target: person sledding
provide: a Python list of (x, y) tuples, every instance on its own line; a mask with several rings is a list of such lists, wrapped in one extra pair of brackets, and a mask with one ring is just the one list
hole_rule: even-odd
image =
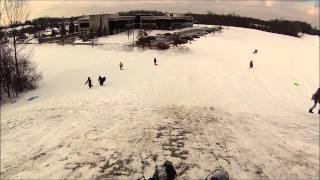
[[(320, 88), (317, 89), (317, 90), (312, 96), (311, 100), (315, 101), (314, 102), (314, 104), (309, 110), (310, 113), (313, 113), (313, 109), (317, 107), (316, 106), (318, 103), (319, 105), (320, 106)], [(320, 114), (320, 108), (319, 106), (319, 109), (318, 114)]]
[(85, 84), (88, 84), (88, 87), (91, 88), (93, 87), (92, 82), (89, 76)]
[(106, 77), (103, 77), (99, 76), (98, 81), (101, 87), (102, 85), (103, 87), (104, 82), (106, 81)]
[(123, 70), (123, 63), (121, 61), (119, 64), (120, 70)]

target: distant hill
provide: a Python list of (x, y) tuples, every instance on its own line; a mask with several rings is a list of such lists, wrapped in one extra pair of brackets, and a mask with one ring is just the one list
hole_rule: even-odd
[(312, 35), (316, 35), (320, 36), (320, 30), (314, 28), (309, 24), (305, 22), (297, 21), (292, 21), (280, 19), (271, 20), (267, 21), (259, 19), (247, 17), (243, 17), (235, 14), (222, 15), (216, 14), (210, 12), (207, 14), (199, 14), (187, 13), (186, 15), (194, 17), (194, 19), (197, 23), (201, 24), (216, 25), (231, 26), (248, 28), (255, 29), (275, 33), (288, 35), (298, 37), (300, 33), (303, 33)]

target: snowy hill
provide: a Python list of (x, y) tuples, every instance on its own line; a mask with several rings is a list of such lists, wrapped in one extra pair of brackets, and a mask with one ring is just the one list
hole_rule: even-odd
[[(319, 86), (319, 37), (306, 35), (301, 38), (297, 38), (248, 29), (229, 27), (219, 34), (202, 37), (187, 45), (165, 51), (116, 48), (108, 44), (96, 47), (86, 46), (61, 46), (52, 44), (30, 45), (34, 51), (34, 60), (44, 77), (38, 89), (25, 94), (13, 104), (6, 104), (1, 107), (1, 177), (6, 178), (36, 178), (40, 179), (53, 178), (110, 178), (135, 179), (152, 176), (156, 164), (161, 164), (166, 160), (172, 161), (177, 170), (179, 177), (190, 179), (204, 178), (217, 167), (224, 167), (232, 178), (247, 179), (315, 179), (319, 177), (319, 115), (306, 112), (312, 104), (310, 97)], [(100, 74), (108, 78), (105, 86), (98, 86), (97, 79)], [(93, 81), (94, 88), (89, 89), (84, 83), (89, 75)], [(124, 71), (119, 71), (118, 65), (120, 61), (124, 64)], [(249, 69), (249, 60), (254, 61), (254, 69)], [(153, 65), (154, 56), (158, 59), (158, 66)], [(26, 100), (34, 96), (40, 97), (30, 101)], [(258, 49), (258, 54), (252, 54), (254, 49)], [(128, 35), (123, 33), (123, 40)]]

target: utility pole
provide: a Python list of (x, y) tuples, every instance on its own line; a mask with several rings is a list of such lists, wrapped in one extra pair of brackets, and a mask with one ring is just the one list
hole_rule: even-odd
[(132, 31), (133, 37), (133, 47), (134, 45), (134, 33), (135, 29), (134, 25), (135, 27), (134, 19), (133, 22), (128, 26), (127, 24), (128, 34), (128, 39), (129, 41), (130, 27), (131, 25), (132, 27), (132, 29), (133, 33)]

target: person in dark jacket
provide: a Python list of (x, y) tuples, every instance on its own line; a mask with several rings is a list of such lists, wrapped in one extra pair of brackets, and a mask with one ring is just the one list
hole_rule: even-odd
[(251, 59), (250, 64), (250, 68), (253, 68), (253, 61)]
[(106, 77), (103, 77), (99, 76), (98, 81), (101, 87), (102, 86), (103, 86), (104, 83), (106, 79)]
[(154, 58), (154, 65), (157, 66), (158, 64), (157, 65), (157, 60), (158, 59)]
[(89, 76), (85, 84), (88, 84), (89, 88), (92, 88), (93, 86), (90, 78)]
[[(315, 101), (314, 102), (314, 104), (309, 110), (310, 113), (313, 113), (313, 110), (316, 106), (318, 102), (319, 104), (320, 107), (320, 93), (320, 88), (317, 89), (317, 90), (312, 96), (311, 100)], [(320, 114), (320, 108), (319, 108), (318, 114)]]
[(119, 64), (120, 70), (123, 70), (123, 63), (121, 61)]

